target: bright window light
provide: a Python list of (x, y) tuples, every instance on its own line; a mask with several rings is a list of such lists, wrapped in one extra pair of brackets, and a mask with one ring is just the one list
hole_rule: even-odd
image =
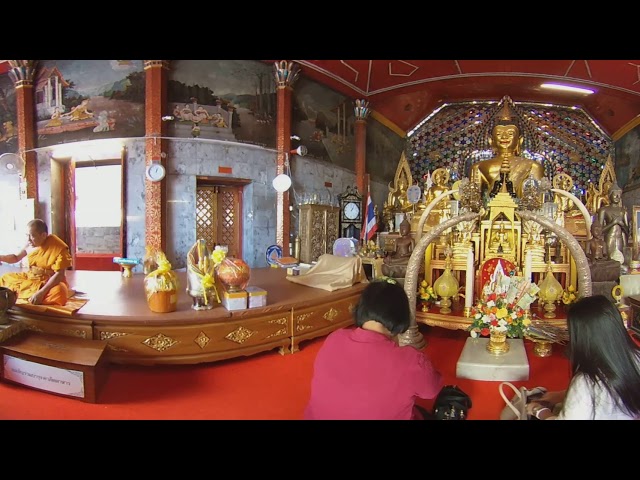
[(119, 227), (121, 223), (121, 188), (122, 170), (120, 165), (75, 168), (76, 179), (75, 183), (76, 191), (76, 227)]
[(559, 84), (551, 83), (545, 83), (540, 86), (544, 88), (566, 91), (577, 93), (588, 94), (592, 94), (596, 92), (590, 89)]

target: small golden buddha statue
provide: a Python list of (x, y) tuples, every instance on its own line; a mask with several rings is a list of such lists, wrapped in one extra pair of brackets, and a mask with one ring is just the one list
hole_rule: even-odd
[(539, 181), (544, 175), (544, 168), (542, 164), (519, 156), (522, 145), (524, 139), (517, 124), (516, 117), (509, 107), (510, 97), (505, 97), (503, 106), (498, 115), (498, 120), (492, 130), (490, 143), (494, 151), (495, 156), (491, 159), (479, 161), (472, 166), (471, 176), (480, 186), (482, 191), (488, 189), (493, 195), (496, 185), (496, 180), (501, 180), (501, 171), (508, 167), (508, 179), (512, 183), (515, 193), (518, 197), (522, 196), (522, 183), (531, 176)]

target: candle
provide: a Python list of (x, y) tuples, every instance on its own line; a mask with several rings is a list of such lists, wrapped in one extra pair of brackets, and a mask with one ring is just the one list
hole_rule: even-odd
[(532, 254), (530, 249), (526, 251), (525, 255), (524, 276), (525, 279), (531, 281), (532, 269)]
[(474, 277), (475, 273), (474, 266), (474, 254), (473, 245), (469, 249), (467, 257), (466, 275), (465, 292), (465, 307), (471, 308), (473, 304), (474, 294), (473, 290), (474, 288)]

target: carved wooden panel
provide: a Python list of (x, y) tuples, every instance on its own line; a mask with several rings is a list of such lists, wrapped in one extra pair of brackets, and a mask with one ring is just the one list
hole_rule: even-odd
[(339, 237), (339, 207), (335, 207), (322, 205), (306, 204), (300, 206), (300, 218), (299, 231), (301, 248), (300, 249), (300, 261), (310, 263), (317, 260), (319, 256), (325, 253), (332, 253), (335, 240)]

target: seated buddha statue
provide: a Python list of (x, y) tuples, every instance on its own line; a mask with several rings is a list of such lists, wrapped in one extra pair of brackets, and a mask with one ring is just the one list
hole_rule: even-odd
[[(429, 188), (427, 188), (424, 194), (424, 201), (419, 202), (416, 206), (416, 213), (412, 219), (411, 231), (416, 231), (418, 224), (423, 212), (432, 201), (442, 194), (451, 189), (448, 184), (450, 177), (449, 172), (444, 168), (439, 168), (433, 171), (432, 180), (433, 182)], [(442, 222), (446, 219), (446, 213), (449, 209), (448, 201), (450, 197), (445, 197), (436, 205), (432, 209), (428, 219), (425, 224), (432, 226)]]
[(492, 130), (490, 143), (494, 152), (494, 157), (487, 160), (483, 160), (472, 165), (471, 176), (479, 185), (482, 191), (489, 190), (493, 196), (502, 182), (509, 181), (513, 186), (514, 192), (518, 197), (522, 196), (522, 183), (531, 176), (539, 181), (544, 175), (544, 169), (543, 165), (533, 160), (527, 159), (519, 156), (524, 137), (522, 136), (515, 117), (506, 100), (498, 116), (498, 120)]
[(394, 252), (385, 257), (382, 266), (382, 271), (383, 275), (396, 278), (404, 278), (406, 274), (406, 269), (414, 247), (414, 240), (410, 233), (410, 222), (405, 217), (399, 226), (400, 237), (396, 239), (395, 244), (396, 248)]

